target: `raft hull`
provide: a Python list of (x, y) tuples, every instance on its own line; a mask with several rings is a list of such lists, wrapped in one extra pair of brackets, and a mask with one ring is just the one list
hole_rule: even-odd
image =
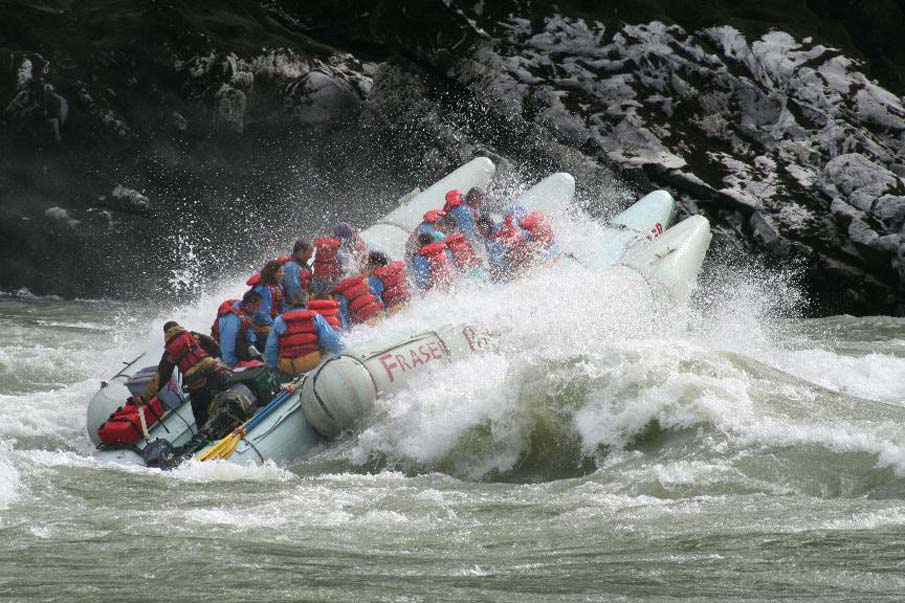
[(496, 168), (493, 162), (485, 157), (478, 157), (457, 169), (431, 186), (410, 198), (403, 198), (400, 206), (360, 233), (364, 240), (382, 250), (391, 258), (401, 258), (405, 256), (406, 244), (413, 231), (421, 224), (425, 212), (443, 207), (446, 193), (454, 189), (460, 190), (463, 194), (475, 186), (486, 191), (495, 174)]
[[(440, 364), (445, 364), (480, 350), (488, 349), (492, 344), (489, 338), (466, 325), (458, 325), (416, 335), (405, 340), (377, 349), (348, 353), (328, 358), (304, 377), (304, 382), (263, 421), (245, 434), (236, 448), (225, 460), (232, 463), (262, 463), (268, 460), (284, 464), (302, 459), (320, 444), (354, 427), (371, 413), (378, 398), (391, 394), (407, 386), (413, 378)], [(194, 459), (201, 459), (209, 449), (205, 448), (195, 454)]]
[(574, 197), (575, 189), (575, 180), (572, 175), (564, 172), (559, 172), (546, 177), (532, 187), (517, 199), (516, 203), (522, 205), (529, 211), (539, 211), (549, 216), (560, 214), (566, 212)]
[(672, 303), (680, 307), (686, 304), (696, 283), (712, 238), (709, 221), (702, 216), (692, 216), (667, 230), (664, 234), (645, 244), (637, 246), (624, 255), (620, 263), (636, 270), (644, 276), (655, 290), (659, 291)]
[(604, 226), (604, 231), (595, 244), (584, 250), (577, 250), (576, 256), (586, 265), (592, 268), (603, 268), (616, 264), (629, 249), (646, 241), (659, 237), (669, 226), (675, 210), (675, 202), (667, 191), (657, 190), (645, 196), (615, 217)]

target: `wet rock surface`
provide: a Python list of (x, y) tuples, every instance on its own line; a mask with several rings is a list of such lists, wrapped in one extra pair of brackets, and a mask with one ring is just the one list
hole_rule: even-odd
[[(706, 14), (668, 2), (610, 4), (431, 0), (312, 3), (273, 0), (261, 3), (204, 2), (188, 6), (159, 0), (138, 8), (61, 2), (52, 10), (32, 2), (15, 2), (0, 14), (0, 287), (68, 294), (145, 294), (194, 261), (199, 279), (217, 278), (229, 267), (249, 264), (270, 251), (269, 240), (313, 231), (335, 215), (365, 215), (374, 208), (360, 197), (377, 196), (387, 207), (411, 185), (424, 183), (481, 152), (502, 163), (504, 175), (565, 169), (574, 173), (586, 198), (604, 199), (591, 209), (606, 214), (653, 187), (666, 187), (679, 198), (683, 213), (704, 213), (714, 224), (716, 255), (747, 256), (801, 270), (816, 313), (901, 313), (905, 296), (905, 110), (900, 91), (899, 41), (876, 24), (902, 17), (895, 5), (873, 22), (882, 51), (857, 36), (866, 14), (839, 2), (751, 9), (744, 15), (716, 1)], [(56, 269), (42, 242), (49, 237), (70, 249), (69, 257)], [(141, 262), (149, 277), (125, 292), (120, 283)], [(76, 265), (89, 274), (74, 279)]]

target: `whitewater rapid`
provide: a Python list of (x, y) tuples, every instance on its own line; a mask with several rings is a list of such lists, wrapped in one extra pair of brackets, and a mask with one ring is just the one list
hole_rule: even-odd
[[(824, 446), (828, 451), (861, 452), (876, 456), (876, 465), (905, 475), (901, 402), (905, 397), (905, 360), (900, 341), (893, 338), (886, 353), (846, 350), (858, 342), (806, 332), (809, 322), (776, 316), (798, 293), (779, 276), (767, 287), (761, 273), (734, 274), (683, 311), (662, 303), (634, 273), (618, 269), (594, 272), (566, 263), (537, 269), (523, 279), (503, 284), (464, 283), (450, 294), (434, 292), (376, 327), (359, 327), (345, 337), (349, 349), (366, 348), (459, 321), (492, 332), (496, 345), (491, 351), (448, 365), (439, 365), (398, 394), (383, 399), (353, 439), (322, 452), (320, 457), (340, 457), (352, 467), (373, 464), (419, 471), (443, 470), (468, 480), (518, 473), (527, 458), (543, 476), (601, 467), (609, 453), (630, 447), (652, 427), (669, 432), (702, 428), (722, 446)], [(2, 439), (7, 450), (25, 443), (42, 448), (57, 447), (90, 457), (90, 445), (84, 432), (84, 407), (98, 384), (143, 350), (142, 364), (155, 365), (161, 348), (159, 326), (172, 318), (195, 330), (206, 332), (220, 300), (242, 293), (241, 281), (202, 297), (196, 304), (162, 310), (112, 302), (71, 302), (6, 297), (4, 305), (15, 308), (5, 319), (5, 342), (0, 353)], [(543, 466), (537, 446), (572, 467)]]
[[(438, 365), (396, 394), (382, 399), (357, 430), (291, 466), (191, 462), (170, 472), (97, 463), (84, 426), (87, 403), (99, 384), (143, 351), (148, 365), (158, 362), (163, 322), (174, 319), (195, 330), (207, 332), (219, 302), (244, 291), (240, 277), (213, 291), (199, 291), (192, 302), (167, 306), (106, 300), (70, 301), (17, 294), (0, 295), (0, 541), (0, 596), (11, 600), (122, 601), (135, 597), (130, 586), (139, 575), (162, 600), (499, 601), (670, 600), (678, 588), (686, 600), (723, 600), (741, 591), (743, 600), (777, 601), (804, 591), (820, 600), (894, 600), (905, 587), (897, 557), (905, 520), (905, 320), (890, 317), (803, 319), (795, 316), (804, 301), (792, 275), (718, 262), (687, 310), (670, 307), (637, 274), (621, 269), (593, 272), (565, 262), (500, 285), (465, 284), (448, 294), (435, 292), (378, 325), (358, 327), (345, 337), (349, 348), (364, 347), (460, 321), (493, 333), (495, 348), (448, 365)], [(557, 231), (579, 245), (595, 228), (560, 218)], [(54, 566), (51, 580), (38, 570)]]

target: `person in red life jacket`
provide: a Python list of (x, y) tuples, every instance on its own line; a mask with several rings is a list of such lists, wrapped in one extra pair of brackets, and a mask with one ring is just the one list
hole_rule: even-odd
[(222, 363), (231, 368), (241, 361), (250, 361), (256, 354), (250, 348), (256, 345), (257, 340), (254, 328), (253, 317), (259, 310), (262, 304), (262, 296), (250, 289), (244, 295), (241, 301), (232, 299), (223, 302), (218, 309), (217, 316), (212, 326), (211, 333), (212, 338), (220, 345)]
[(501, 276), (508, 277), (528, 267), (531, 262), (532, 246), (526, 232), (519, 226), (519, 222), (527, 213), (524, 207), (513, 203), (505, 210), (503, 220), (495, 226), (489, 237), (502, 247), (504, 268)]
[(546, 216), (542, 213), (538, 211), (533, 211), (528, 213), (518, 221), (518, 225), (524, 232), (530, 244), (532, 258), (538, 260), (549, 260), (555, 258), (559, 252), (558, 246), (555, 241), (553, 230)]
[(257, 340), (265, 342), (272, 326), (273, 321), (285, 308), (285, 298), (282, 286), (284, 274), (283, 262), (278, 259), (267, 262), (260, 272), (260, 281), (251, 289), (262, 297), (261, 306), (254, 316), (254, 321)]
[(339, 222), (334, 229), (334, 236), (343, 242), (336, 254), (339, 265), (341, 278), (361, 274), (366, 266), (368, 254), (370, 250), (368, 245), (348, 223)]
[(470, 242), (463, 233), (455, 233), (448, 236), (444, 242), (449, 251), (455, 267), (465, 276), (470, 279), (477, 280), (482, 280), (486, 279), (488, 275), (480, 258), (476, 255), (475, 251)]
[(342, 280), (333, 288), (332, 297), (339, 302), (340, 317), (342, 328), (347, 330), (358, 323), (375, 324), (383, 315), (383, 305), (370, 288), (367, 275), (363, 273)]
[(405, 250), (405, 257), (409, 262), (420, 247), (418, 239), (421, 234), (427, 233), (431, 235), (435, 241), (441, 241), (445, 239), (447, 233), (446, 232), (450, 225), (446, 215), (440, 210), (435, 209), (427, 211), (423, 215), (422, 221), (416, 228), (407, 240)]
[(421, 234), (427, 233), (432, 236), (434, 241), (441, 241), (445, 239), (447, 235), (447, 230), (451, 224), (447, 219), (446, 214), (440, 210), (433, 209), (424, 213), (422, 221), (412, 233), (406, 242), (405, 253), (405, 258), (410, 262), (420, 246), (418, 241)]
[(382, 303), (387, 314), (393, 314), (401, 310), (411, 297), (411, 290), (406, 275), (406, 265), (403, 261), (390, 262), (385, 253), (377, 251), (369, 254), (367, 274), (368, 274), (368, 284), (372, 292)]
[(308, 242), (300, 239), (294, 245), (292, 254), (283, 265), (284, 270), (283, 285), (287, 302), (296, 305), (304, 304), (307, 299), (313, 274), (308, 264), (313, 254), (313, 248)]
[(287, 376), (309, 371), (320, 363), (324, 352), (340, 355), (344, 348), (339, 331), (338, 301), (332, 300), (311, 300), (307, 308), (295, 306), (274, 321), (273, 328), (266, 343), (264, 355), (265, 364), (275, 373)]
[(230, 374), (229, 369), (222, 365), (218, 359), (220, 352), (216, 343), (210, 336), (188, 331), (174, 321), (169, 321), (163, 327), (164, 333), (165, 349), (155, 373), (143, 393), (132, 401), (137, 404), (145, 404), (152, 399), (169, 380), (174, 369), (178, 369), (182, 377), (182, 382), (189, 392), (192, 409), (196, 424), (199, 428), (207, 422), (211, 402), (215, 395), (227, 388), (227, 378)]
[(314, 264), (311, 286), (311, 293), (319, 297), (326, 296), (340, 278), (341, 272), (338, 254), (343, 241), (337, 237), (319, 237), (314, 240), (315, 249)]
[(479, 188), (471, 188), (465, 196), (458, 190), (447, 191), (445, 198), (445, 204), (442, 211), (451, 223), (451, 232), (458, 232), (464, 234), (473, 247), (478, 243), (478, 235), (475, 229), (475, 224), (484, 200), (484, 194)]
[(437, 287), (448, 287), (455, 279), (456, 273), (451, 252), (447, 248), (444, 241), (435, 242), (430, 234), (425, 233), (419, 236), (419, 248), (413, 258), (413, 267), (415, 275), (415, 285), (421, 289), (427, 290)]
[(483, 239), (488, 261), (490, 275), (492, 279), (497, 280), (505, 271), (505, 249), (501, 243), (497, 242), (494, 236), (496, 228), (492, 218), (486, 215), (481, 215), (476, 224), (476, 230)]

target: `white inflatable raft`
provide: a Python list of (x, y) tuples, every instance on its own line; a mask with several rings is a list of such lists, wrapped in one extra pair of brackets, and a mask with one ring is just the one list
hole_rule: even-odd
[[(351, 428), (371, 411), (377, 399), (406, 386), (410, 378), (432, 367), (488, 347), (489, 340), (468, 327), (459, 326), (423, 333), (375, 350), (356, 351), (330, 358), (299, 380), (249, 422), (247, 432), (237, 432), (235, 445), (221, 450), (215, 445), (194, 453), (196, 458), (217, 458), (235, 462), (292, 461), (304, 457), (321, 442)], [(674, 209), (672, 197), (663, 190), (647, 196), (615, 218), (595, 241), (590, 250), (567, 250), (565, 257), (596, 269), (622, 263), (619, 268), (641, 276), (648, 287), (665, 293), (671, 303), (684, 304), (699, 273), (710, 239), (709, 223), (702, 217), (693, 217), (666, 231)], [(407, 239), (429, 209), (442, 207), (446, 191), (455, 188), (466, 190), (475, 186), (486, 189), (496, 170), (491, 160), (479, 157), (415, 196), (361, 234), (368, 241), (384, 248), (391, 257), (402, 257)], [(104, 460), (143, 463), (142, 452), (148, 442), (164, 438), (177, 448), (189, 442), (196, 433), (190, 405), (184, 399), (178, 378), (172, 379), (164, 391), (167, 414), (148, 430), (148, 437), (130, 446), (98, 448), (97, 457)], [(150, 367), (129, 373), (130, 367), (150, 358), (141, 356), (101, 387), (89, 405), (87, 425), (92, 442), (99, 444), (97, 430), (107, 417), (131, 395), (142, 391)], [(517, 200), (526, 207), (553, 216), (566, 212), (575, 192), (575, 180), (570, 174), (560, 173), (543, 179)]]

